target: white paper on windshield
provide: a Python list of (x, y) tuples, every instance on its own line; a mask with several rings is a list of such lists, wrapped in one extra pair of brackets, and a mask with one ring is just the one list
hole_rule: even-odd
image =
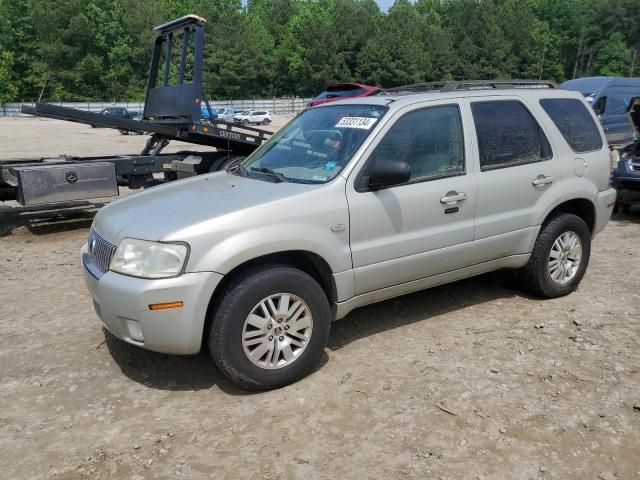
[(343, 117), (335, 126), (334, 128), (349, 128), (362, 129), (369, 130), (375, 123), (377, 119), (373, 118), (365, 117)]

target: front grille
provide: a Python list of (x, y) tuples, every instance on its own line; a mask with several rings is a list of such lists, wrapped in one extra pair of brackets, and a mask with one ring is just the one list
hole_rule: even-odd
[(639, 171), (640, 173), (640, 160), (632, 160), (629, 164), (631, 170), (634, 171)]
[(105, 240), (92, 229), (91, 228), (88, 240), (88, 246), (90, 255), (94, 263), (99, 270), (104, 273), (108, 270), (111, 259), (117, 247)]

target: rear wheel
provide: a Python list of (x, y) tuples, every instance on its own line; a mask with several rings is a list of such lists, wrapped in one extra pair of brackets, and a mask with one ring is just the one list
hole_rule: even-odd
[(539, 296), (546, 298), (553, 298), (566, 295), (576, 290), (584, 274), (588, 264), (590, 255), (591, 235), (587, 226), (581, 218), (575, 215), (563, 213), (556, 216), (543, 225), (536, 241), (530, 260), (521, 272), (524, 285), (526, 289)]
[(289, 384), (301, 378), (320, 360), (328, 339), (331, 317), (329, 303), (320, 285), (311, 277), (298, 269), (279, 265), (268, 265), (253, 268), (230, 283), (223, 294), (213, 315), (209, 339), (210, 353), (217, 366), (230, 380), (244, 388), (255, 390), (271, 389)]

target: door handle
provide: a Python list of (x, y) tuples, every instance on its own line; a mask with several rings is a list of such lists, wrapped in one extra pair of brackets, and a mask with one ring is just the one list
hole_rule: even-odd
[(532, 182), (532, 185), (536, 186), (540, 186), (548, 184), (551, 184), (553, 181), (553, 177), (544, 175), (540, 174), (542, 175), (538, 175)]
[(450, 191), (445, 194), (445, 196), (440, 199), (440, 203), (445, 204), (453, 204), (465, 201), (467, 197), (466, 193), (459, 193), (454, 191)]

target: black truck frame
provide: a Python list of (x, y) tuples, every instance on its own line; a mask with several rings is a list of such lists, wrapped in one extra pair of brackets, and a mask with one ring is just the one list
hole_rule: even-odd
[[(129, 155), (86, 157), (67, 156), (51, 158), (0, 160), (0, 200), (16, 200), (23, 205), (34, 205), (118, 196), (118, 185), (136, 188), (227, 168), (255, 150), (271, 135), (270, 131), (216, 120), (202, 88), (205, 19), (194, 15), (189, 15), (156, 27), (143, 117), (141, 121), (115, 117), (39, 102), (32, 107), (23, 107), (21, 112), (32, 115), (121, 130), (143, 131), (152, 134), (141, 153)], [(204, 146), (215, 147), (216, 151), (186, 151), (174, 154), (162, 154), (163, 150), (172, 139)], [(208, 111), (211, 120), (200, 118), (203, 107)]]

